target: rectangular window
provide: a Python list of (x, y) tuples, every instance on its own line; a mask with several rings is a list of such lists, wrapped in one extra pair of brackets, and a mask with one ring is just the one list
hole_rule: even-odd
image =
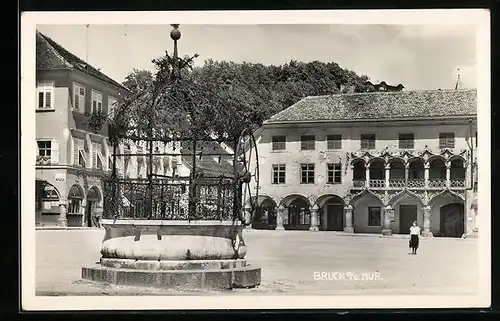
[(379, 207), (368, 207), (368, 225), (371, 226), (381, 226), (381, 208)]
[(79, 166), (86, 167), (86, 159), (84, 154), (84, 150), (83, 149), (79, 149), (78, 158), (78, 164)]
[(314, 184), (314, 171), (315, 165), (313, 164), (302, 164), (301, 167), (301, 183), (304, 184)]
[(375, 149), (375, 134), (362, 134), (361, 137), (361, 149)]
[(272, 150), (285, 150), (286, 148), (286, 136), (273, 136), (272, 139)]
[(280, 164), (276, 165), (273, 165), (273, 176), (272, 180), (273, 184), (284, 184), (285, 182), (285, 177), (286, 165), (284, 164)]
[(405, 133), (403, 134), (399, 134), (399, 149), (413, 149), (414, 147), (414, 134), (412, 133)]
[(51, 155), (52, 146), (51, 145), (51, 141), (49, 140), (45, 141), (37, 141), (38, 147), (38, 154), (39, 156), (43, 156), (50, 157)]
[(99, 111), (100, 113), (102, 110), (102, 93), (95, 90), (92, 90), (92, 113)]
[(117, 99), (111, 96), (108, 96), (108, 114), (113, 115), (115, 110), (116, 110), (117, 106)]
[(441, 149), (450, 148), (454, 148), (455, 144), (455, 134), (452, 132), (449, 132), (445, 133), (440, 133), (439, 136), (439, 148)]
[(52, 82), (45, 82), (43, 83), (38, 83), (37, 86), (37, 107), (41, 109), (45, 109), (54, 108), (53, 103), (53, 96), (54, 86)]
[(335, 163), (333, 164), (328, 164), (327, 167), (327, 183), (332, 184), (340, 184), (341, 182), (341, 164), (339, 163)]
[(315, 136), (313, 135), (303, 135), (305, 136), (301, 136), (301, 150), (314, 150), (315, 148)]
[(340, 135), (328, 135), (327, 138), (327, 149), (331, 150), (332, 149), (342, 149), (342, 136)]
[(85, 111), (85, 89), (82, 85), (75, 83), (74, 84), (73, 88), (74, 106), (74, 110), (81, 111)]
[(97, 168), (102, 170), (103, 168), (103, 166), (102, 161), (100, 156), (98, 156), (97, 161), (96, 168), (97, 166)]

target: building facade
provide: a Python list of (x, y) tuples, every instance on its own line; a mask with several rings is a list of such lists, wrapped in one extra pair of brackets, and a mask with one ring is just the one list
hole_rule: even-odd
[[(96, 134), (89, 129), (87, 121), (91, 112), (101, 110), (109, 116), (120, 102), (121, 93), (127, 89), (67, 50), (50, 38), (37, 31), (36, 38), (36, 137), (37, 141), (36, 162), (36, 226), (93, 226), (92, 215), (97, 209), (102, 208), (104, 199), (103, 179), (111, 174), (113, 158), (106, 125)], [(177, 143), (155, 143), (153, 147), (154, 154), (169, 154), (169, 156), (153, 156), (151, 165), (147, 147), (132, 143), (119, 144), (116, 160), (118, 177), (146, 180), (151, 166), (153, 174), (163, 178), (189, 177), (192, 169), (191, 157), (181, 155), (188, 150)], [(233, 153), (226, 145), (214, 143), (209, 146), (212, 154), (220, 156), (203, 156), (197, 159), (197, 170), (212, 174), (225, 174), (232, 173), (231, 159), (224, 154)], [(124, 196), (124, 203), (128, 202)]]
[(424, 235), (459, 237), (477, 232), (476, 222), (477, 214), (477, 163), (476, 90), (454, 90), (378, 92), (314, 97), (308, 97), (268, 119), (256, 133), (259, 153), (260, 175), (258, 203), (259, 207), (253, 227), (269, 229), (292, 229), (325, 230), (366, 233), (408, 233), (413, 221), (417, 221)]
[(36, 114), (36, 132), (37, 148), (36, 171), (37, 189), (36, 224), (48, 226), (92, 226), (91, 214), (97, 208), (102, 206), (102, 178), (109, 174), (112, 166), (111, 148), (107, 136), (107, 127), (95, 134), (89, 130), (87, 122), (90, 113), (95, 110), (101, 110), (106, 114), (112, 113), (120, 98), (119, 92), (127, 89), (66, 50), (53, 40), (37, 31), (36, 38)]

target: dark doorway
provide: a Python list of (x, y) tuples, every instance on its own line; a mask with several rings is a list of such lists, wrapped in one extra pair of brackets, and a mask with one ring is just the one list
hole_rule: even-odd
[(297, 229), (302, 230), (309, 229), (310, 225), (310, 211), (308, 202), (304, 199), (298, 198), (290, 203), (288, 207), (288, 225), (284, 228), (289, 229)]
[(399, 229), (399, 233), (402, 234), (409, 234), (409, 230), (412, 225), (414, 221), (417, 221), (417, 206), (415, 205), (400, 205), (399, 208), (399, 222), (400, 220)]
[(464, 232), (464, 205), (460, 203), (453, 203), (441, 207), (440, 212), (440, 235), (446, 237), (461, 237)]
[(327, 220), (327, 230), (332, 231), (342, 231), (344, 226), (343, 217), (344, 215), (343, 210), (343, 206), (340, 204), (327, 204), (326, 206)]
[(93, 201), (88, 201), (85, 210), (85, 223), (86, 227), (92, 227), (92, 212), (95, 206)]

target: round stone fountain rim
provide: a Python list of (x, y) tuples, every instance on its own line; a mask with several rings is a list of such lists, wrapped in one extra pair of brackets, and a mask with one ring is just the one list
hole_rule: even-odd
[(192, 221), (184, 220), (152, 220), (130, 219), (103, 219), (99, 222), (103, 225), (132, 225), (136, 226), (140, 225), (147, 226), (239, 226), (243, 224), (239, 221), (235, 221), (229, 220), (224, 221), (216, 220), (190, 220)]

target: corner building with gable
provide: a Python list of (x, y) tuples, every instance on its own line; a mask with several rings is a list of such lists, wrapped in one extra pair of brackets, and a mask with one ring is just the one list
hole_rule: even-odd
[(477, 113), (476, 90), (471, 89), (359, 93), (305, 98), (267, 120), (256, 133), (259, 152), (260, 174), (258, 208), (253, 228), (268, 229), (344, 231), (350, 233), (408, 234), (412, 221), (417, 221), (425, 236), (459, 237), (477, 235)]

